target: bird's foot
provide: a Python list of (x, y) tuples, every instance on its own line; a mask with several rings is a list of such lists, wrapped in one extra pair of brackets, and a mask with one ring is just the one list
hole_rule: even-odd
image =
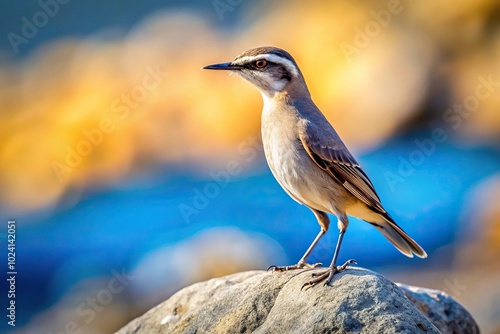
[(343, 265), (339, 266), (335, 266), (329, 267), (324, 271), (319, 273), (313, 273), (312, 275), (313, 279), (305, 283), (301, 288), (301, 291), (305, 286), (306, 288), (313, 287), (323, 281), (325, 281), (324, 286), (325, 286), (329, 285), (333, 278), (335, 274), (344, 271), (347, 267), (348, 265), (352, 264), (356, 264), (358, 263), (354, 260), (353, 259), (346, 261)]
[(319, 263), (309, 264), (305, 262), (300, 262), (296, 264), (289, 266), (280, 266), (272, 265), (268, 267), (267, 271), (277, 272), (281, 272), (298, 269), (312, 269), (318, 267), (322, 265), (322, 263)]

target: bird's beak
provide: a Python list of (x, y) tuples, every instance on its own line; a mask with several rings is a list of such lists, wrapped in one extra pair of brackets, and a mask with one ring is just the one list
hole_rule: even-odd
[(225, 63), (216, 64), (204, 66), (202, 69), (216, 70), (240, 70), (241, 68), (240, 66), (232, 64), (232, 62), (227, 62)]

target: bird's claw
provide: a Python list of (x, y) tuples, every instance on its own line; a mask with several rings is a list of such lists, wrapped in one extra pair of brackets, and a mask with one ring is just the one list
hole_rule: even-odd
[(350, 259), (340, 266), (335, 266), (327, 268), (325, 271), (317, 273), (313, 273), (311, 276), (315, 279), (313, 279), (305, 283), (301, 288), (301, 291), (305, 287), (313, 287), (324, 280), (326, 280), (324, 284), (324, 286), (325, 286), (329, 285), (333, 278), (335, 274), (346, 270), (347, 266), (351, 264), (357, 264), (356, 260)]
[(318, 267), (322, 265), (322, 263), (319, 263), (309, 264), (305, 262), (300, 262), (296, 264), (289, 266), (280, 266), (272, 265), (267, 268), (267, 271), (277, 272), (281, 272), (298, 269), (312, 269)]

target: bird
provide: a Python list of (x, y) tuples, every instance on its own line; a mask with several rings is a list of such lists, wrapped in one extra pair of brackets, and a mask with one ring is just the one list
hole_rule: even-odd
[(387, 238), (400, 252), (409, 257), (427, 258), (427, 254), (421, 246), (415, 241), (398, 225), (384, 208), (371, 181), (333, 127), (313, 101), (304, 77), (295, 60), (287, 51), (273, 46), (264, 46), (245, 51), (236, 57), (233, 61), (204, 66), (203, 69), (228, 71), (238, 75), (255, 86), (263, 97), (263, 107), (261, 115), (261, 132), (265, 158), (274, 177), (288, 195), (297, 202), (306, 206), (313, 212), (320, 227), (320, 231), (297, 264), (288, 266), (272, 266), (268, 268), (279, 272), (297, 269), (321, 267), (321, 263), (308, 264), (307, 259), (315, 247), (330, 227), (329, 213), (337, 217), (338, 239), (330, 266), (312, 274), (312, 278), (301, 287), (312, 287), (323, 281), (325, 285), (330, 285), (334, 275), (345, 270), (351, 264), (358, 264), (352, 258), (342, 265), (336, 266), (342, 242), (349, 223), (348, 215), (356, 217), (371, 224)]

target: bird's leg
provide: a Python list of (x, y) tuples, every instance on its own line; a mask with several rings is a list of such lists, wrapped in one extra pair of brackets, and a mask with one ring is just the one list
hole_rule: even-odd
[(269, 270), (280, 272), (296, 269), (311, 268), (315, 268), (319, 266), (323, 263), (307, 264), (306, 260), (320, 239), (325, 233), (326, 232), (322, 228), (319, 233), (314, 240), (297, 264), (288, 266), (280, 266), (272, 265), (266, 270), (270, 271)]
[(317, 218), (318, 222), (321, 227), (320, 231), (298, 263), (294, 265), (288, 266), (280, 266), (271, 265), (267, 270), (277, 271), (279, 272), (291, 270), (296, 269), (311, 268), (315, 268), (322, 265), (321, 263), (308, 264), (306, 261), (310, 254), (317, 244), (323, 235), (327, 232), (330, 222), (328, 216), (323, 212), (311, 209)]
[[(336, 264), (344, 235), (347, 227), (347, 223), (342, 222), (339, 218), (339, 235), (333, 258), (331, 263), (329, 267), (325, 271), (318, 273), (313, 273), (312, 275), (313, 279), (309, 281), (302, 286), (302, 290), (305, 287), (312, 287), (325, 280), (324, 286), (329, 285), (335, 274), (341, 272), (345, 270), (349, 264), (357, 264), (356, 260), (351, 259), (347, 261), (341, 266), (337, 266)], [(347, 222), (347, 217), (345, 217), (345, 221)]]

